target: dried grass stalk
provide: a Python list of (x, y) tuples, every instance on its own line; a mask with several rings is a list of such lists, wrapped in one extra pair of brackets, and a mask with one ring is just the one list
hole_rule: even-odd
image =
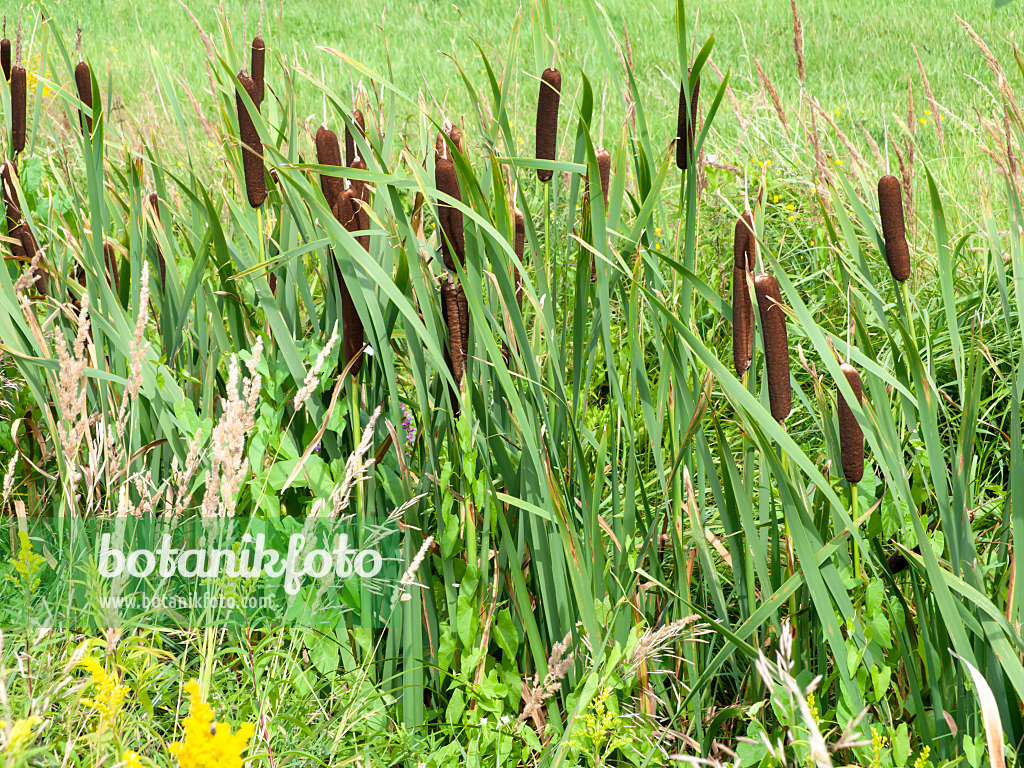
[(754, 58), (754, 63), (762, 88), (768, 92), (779, 120), (788, 136), (790, 131), (787, 119), (781, 101), (780, 97), (774, 85), (761, 66), (758, 60)]
[[(248, 201), (252, 208), (260, 208), (267, 196), (263, 150), (263, 144), (240, 91), (236, 96), (236, 103), (240, 137), (242, 145), (244, 177)], [(257, 101), (256, 85), (252, 77), (243, 69), (238, 76), (238, 83), (255, 105)]]
[(689, 109), (687, 109), (687, 98), (688, 78), (681, 82), (677, 126), (676, 149), (676, 165), (682, 170), (687, 170), (694, 151), (694, 142), (697, 124), (700, 78), (698, 77), (694, 84), (692, 93), (689, 99)]
[[(341, 157), (340, 144), (336, 133), (321, 124), (315, 135), (315, 146), (318, 165), (341, 166)], [(326, 201), (332, 208), (337, 197), (343, 190), (344, 183), (342, 178), (321, 173), (320, 180), (320, 185)]]
[(858, 121), (858, 124), (867, 142), (871, 149), (876, 162), (877, 167), (884, 170), (885, 164), (880, 148), (875, 140), (870, 133), (864, 126), (862, 122)]
[[(358, 152), (353, 134), (347, 125), (345, 138), (346, 146), (346, 165), (351, 167), (358, 155)], [(352, 121), (359, 133), (361, 137), (365, 139), (365, 121), (363, 113), (357, 108), (352, 114)]]
[(91, 134), (93, 125), (92, 111), (93, 109), (93, 94), (90, 67), (84, 61), (80, 61), (76, 66), (74, 74), (78, 95), (80, 100), (89, 110), (89, 115), (85, 115), (85, 112), (80, 112), (80, 121), (88, 134)]
[(788, 417), (791, 411), (791, 389), (788, 335), (780, 288), (776, 278), (763, 272), (755, 277), (754, 283), (761, 323), (766, 364), (771, 416), (781, 423)]
[[(748, 121), (744, 115), (737, 98), (731, 87), (727, 85), (726, 90), (726, 94), (730, 100), (739, 125), (742, 132), (746, 135)], [(724, 81), (724, 76), (713, 60), (709, 56), (707, 63), (712, 69), (720, 81)]]
[(752, 212), (746, 210), (736, 222), (734, 241), (733, 295), (733, 346), (734, 366), (738, 376), (742, 376), (750, 367), (752, 356), (753, 339), (755, 323), (748, 276), (752, 274), (755, 254), (755, 238), (753, 232), (753, 219)]
[(265, 94), (265, 45), (261, 36), (257, 35), (252, 41), (251, 48), (251, 54), (250, 69), (252, 78), (256, 86), (256, 97), (253, 102), (259, 110), (264, 100)]
[[(843, 475), (846, 480), (853, 484), (860, 482), (864, 473), (864, 434), (843, 394), (837, 390), (837, 411), (838, 415), (841, 459)], [(862, 382), (858, 370), (848, 363), (843, 363), (840, 367), (859, 404), (863, 402)]]
[(803, 34), (801, 21), (795, 0), (791, 0), (794, 30), (794, 47), (797, 61), (798, 75), (801, 85), (805, 80), (805, 63), (803, 49)]
[(887, 260), (893, 279), (902, 282), (909, 278), (911, 270), (909, 248), (907, 243), (900, 181), (890, 174), (881, 178), (878, 183), (879, 208)]
[(812, 106), (826, 121), (835, 133), (850, 155), (852, 162), (856, 164), (859, 168), (866, 170), (867, 166), (863, 157), (857, 148), (842, 130), (838, 126), (831, 115), (827, 111), (822, 109), (815, 101)]
[(1024, 118), (1018, 105), (1011, 87), (1005, 74), (992, 52), (980, 37), (967, 22), (956, 15), (957, 19), (965, 29), (979, 48), (990, 68), (996, 76), (999, 89), (1010, 105), (1018, 125), (1024, 125)]
[[(558, 118), (561, 84), (561, 74), (558, 69), (548, 68), (542, 73), (540, 82), (536, 118), (536, 159), (554, 161), (556, 157)], [(549, 182), (553, 175), (553, 171), (549, 169), (537, 169), (537, 177), (542, 182)]]
[(913, 50), (918, 64), (924, 87), (926, 96), (932, 115), (941, 146), (943, 150), (945, 149), (944, 140), (944, 135), (940, 111), (931, 89), (930, 84), (915, 46), (911, 45)]

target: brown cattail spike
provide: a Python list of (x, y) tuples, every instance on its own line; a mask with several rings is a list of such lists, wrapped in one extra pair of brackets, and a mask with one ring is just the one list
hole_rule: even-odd
[[(346, 126), (346, 165), (351, 167), (358, 155), (358, 151), (356, 145), (354, 137), (350, 129)], [(360, 135), (365, 139), (365, 120), (362, 112), (357, 108), (353, 113), (351, 118)]]
[(879, 207), (887, 261), (893, 278), (901, 283), (910, 277), (910, 258), (909, 247), (906, 240), (905, 225), (900, 181), (894, 176), (886, 175), (879, 180), (878, 187)]
[[(561, 84), (561, 74), (557, 69), (549, 68), (542, 73), (538, 100), (536, 120), (536, 159), (554, 161), (556, 157), (558, 118)], [(552, 169), (537, 169), (537, 175), (540, 182), (549, 182), (553, 175)]]
[[(524, 213), (517, 209), (514, 212), (514, 251), (520, 262), (522, 262), (525, 250), (525, 242), (526, 238)], [(515, 293), (518, 306), (521, 312), (523, 304), (523, 277), (521, 271), (515, 267)]]
[(120, 286), (118, 262), (117, 256), (113, 245), (109, 242), (104, 242), (104, 257), (108, 283), (117, 295), (120, 291)]
[(596, 153), (596, 157), (604, 205), (607, 209), (610, 182), (611, 166), (611, 160), (610, 153), (604, 148), (599, 148)]
[(265, 92), (264, 73), (265, 75), (265, 45), (261, 36), (257, 35), (253, 40), (251, 46), (251, 70), (252, 78), (256, 86), (256, 97), (253, 101), (259, 110), (264, 100)]
[[(357, 230), (367, 233), (370, 226), (369, 211), (369, 187), (364, 180), (352, 179), (350, 187), (357, 223)], [(365, 250), (369, 252), (370, 244), (370, 239), (368, 234), (359, 235), (358, 240)], [(366, 164), (361, 158), (357, 158), (351, 167), (355, 170), (366, 170)]]
[(83, 123), (86, 132), (91, 135), (93, 123), (92, 113), (93, 105), (93, 94), (90, 67), (84, 61), (80, 61), (76, 66), (75, 71), (75, 80), (79, 98), (83, 105), (89, 109), (89, 115), (86, 115), (83, 111), (80, 115), (80, 119)]
[(457, 385), (461, 385), (465, 368), (465, 351), (464, 344), (466, 333), (462, 326), (463, 314), (461, 306), (465, 298), (461, 285), (450, 279), (442, 279), (441, 284), (441, 306), (443, 318), (448, 330), (448, 350), (447, 361), (451, 374)]
[(4, 37), (0, 41), (0, 64), (3, 70), (5, 80), (9, 81), (12, 69), (11, 52), (11, 42), (8, 38)]
[(733, 345), (734, 365), (737, 375), (741, 376), (749, 369), (751, 361), (755, 321), (749, 288), (748, 275), (752, 276), (755, 254), (755, 239), (753, 231), (753, 217), (751, 211), (745, 211), (737, 221), (734, 240), (733, 305)]
[[(259, 208), (267, 197), (267, 193), (263, 154), (263, 146), (257, 130), (241, 93), (237, 92), (236, 97), (237, 114), (242, 145), (244, 175), (248, 202), (252, 208)], [(248, 73), (243, 70), (238, 76), (239, 84), (255, 105), (257, 96), (255, 83)]]
[[(316, 155), (318, 164), (328, 166), (341, 166), (341, 157), (339, 139), (334, 131), (327, 129), (325, 125), (321, 125), (316, 132), (315, 141)], [(343, 180), (339, 177), (321, 174), (320, 179), (321, 188), (325, 199), (332, 208), (337, 197), (343, 189)]]
[[(859, 483), (863, 476), (865, 459), (863, 432), (843, 394), (837, 390), (837, 405), (842, 469), (844, 478), (852, 484)], [(848, 363), (843, 363), (840, 367), (859, 404), (863, 402), (862, 382), (858, 371)]]
[(687, 109), (686, 93), (688, 86), (688, 80), (684, 80), (681, 84), (679, 101), (676, 152), (676, 164), (681, 170), (686, 170), (693, 154), (698, 111), (698, 100), (700, 84), (699, 76), (695, 81), (689, 103), (689, 109)]
[[(363, 344), (364, 329), (342, 272), (335, 260), (335, 272), (341, 300), (341, 307), (343, 342), (346, 366), (359, 355)], [(351, 233), (360, 229), (357, 203), (351, 188), (343, 191), (336, 200), (333, 211), (336, 219)], [(358, 358), (352, 366), (351, 373), (354, 378), (361, 368), (362, 358)]]
[(12, 150), (15, 156), (24, 150), (26, 141), (27, 75), (25, 67), (17, 62), (11, 69), (10, 83), (12, 127)]
[[(438, 202), (438, 217), (441, 228), (440, 239), (444, 263), (449, 270), (455, 271), (455, 261), (456, 257), (461, 265), (465, 265), (465, 244), (462, 212), (442, 200)], [(454, 165), (450, 159), (443, 159), (435, 165), (435, 184), (438, 190), (461, 202), (461, 194)]]
[(772, 415), (777, 421), (782, 422), (788, 417), (791, 411), (791, 390), (788, 336), (780, 288), (776, 278), (766, 273), (762, 273), (755, 276), (754, 283), (761, 323), (767, 374), (770, 408)]

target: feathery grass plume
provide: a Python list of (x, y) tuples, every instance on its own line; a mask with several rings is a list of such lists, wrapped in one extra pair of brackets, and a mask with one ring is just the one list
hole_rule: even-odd
[(108, 282), (115, 294), (119, 294), (120, 290), (120, 284), (118, 262), (116, 252), (113, 246), (109, 241), (105, 241), (103, 246), (104, 250), (104, 258), (106, 269)]
[(738, 376), (742, 377), (751, 365), (755, 321), (749, 288), (748, 275), (752, 275), (755, 255), (755, 240), (753, 232), (753, 214), (748, 209), (738, 218), (735, 229), (734, 243), (733, 296), (733, 346), (734, 366)]
[[(843, 394), (837, 388), (837, 405), (842, 469), (844, 478), (853, 485), (861, 481), (864, 473), (864, 434)], [(862, 382), (858, 371), (850, 363), (842, 363), (840, 367), (859, 404), (863, 402)]]
[[(248, 202), (252, 208), (259, 208), (263, 203), (267, 196), (262, 143), (257, 130), (240, 91), (236, 92), (237, 115), (242, 146), (244, 176)], [(256, 105), (257, 96), (256, 86), (251, 76), (243, 69), (237, 76), (239, 85)]]
[(791, 411), (791, 390), (788, 336), (785, 313), (783, 309), (781, 291), (777, 280), (771, 275), (763, 272), (754, 277), (754, 284), (761, 323), (767, 374), (770, 408), (772, 415), (777, 421), (782, 422), (788, 417)]
[(700, 81), (699, 76), (694, 84), (692, 93), (689, 100), (689, 111), (687, 107), (687, 90), (689, 86), (689, 78), (682, 80), (680, 87), (676, 145), (676, 163), (678, 168), (685, 171), (689, 166), (689, 161), (693, 154), (693, 146), (696, 130)]
[(912, 43), (912, 48), (914, 52), (922, 79), (926, 96), (934, 121), (941, 148), (945, 150), (943, 129), (940, 111), (931, 89), (930, 84), (915, 46)]
[[(341, 166), (341, 157), (340, 146), (337, 134), (322, 123), (315, 134), (315, 143), (317, 163), (321, 165)], [(336, 199), (343, 189), (344, 185), (343, 179), (339, 177), (321, 174), (320, 179), (321, 188), (328, 205), (333, 206)]]
[(881, 169), (885, 169), (885, 163), (882, 156), (880, 148), (875, 140), (870, 133), (864, 126), (862, 122), (858, 121), (858, 124), (867, 142), (871, 149), (877, 165)]
[(778, 93), (774, 85), (761, 66), (758, 60), (755, 58), (753, 59), (760, 83), (763, 89), (767, 91), (771, 99), (774, 108), (787, 136), (789, 136), (790, 131), (787, 119)]
[(794, 47), (796, 54), (799, 79), (802, 85), (805, 80), (805, 63), (803, 49), (803, 35), (802, 26), (796, 3), (796, 0), (791, 0), (794, 29)]
[(907, 280), (911, 273), (909, 248), (907, 244), (900, 182), (895, 176), (885, 175), (878, 181), (878, 198), (883, 237), (885, 242), (886, 258), (893, 278), (900, 282)]
[[(535, 132), (536, 144), (536, 159), (554, 161), (556, 157), (558, 118), (562, 77), (560, 71), (554, 68), (548, 68), (541, 74), (537, 107)], [(537, 169), (538, 180), (545, 183), (551, 180), (554, 172), (550, 169)]]
[(3, 17), (3, 36), (0, 40), (0, 66), (2, 66), (5, 79), (9, 82), (12, 68), (11, 55), (11, 42), (6, 36), (6, 16)]
[[(354, 379), (361, 369), (362, 359), (360, 355), (363, 344), (364, 328), (340, 268), (335, 260), (335, 272), (341, 297), (342, 334), (343, 338), (344, 366), (355, 360), (350, 371)], [(358, 210), (359, 206), (352, 188), (341, 193), (336, 200), (333, 212), (338, 222), (350, 232), (354, 232), (360, 229)]]
[[(438, 216), (441, 227), (441, 244), (444, 263), (449, 270), (455, 271), (455, 257), (461, 265), (465, 265), (465, 246), (463, 220), (461, 211), (446, 202), (438, 200)], [(439, 191), (461, 202), (461, 193), (454, 165), (451, 159), (444, 158), (435, 164), (435, 185)]]
[(253, 102), (259, 110), (265, 97), (265, 84), (264, 80), (265, 68), (265, 45), (261, 36), (258, 35), (253, 38), (251, 46), (251, 56), (250, 67), (252, 78), (256, 87), (256, 97)]
[[(345, 138), (346, 146), (346, 166), (352, 166), (359, 154), (355, 142), (354, 136), (347, 125)], [(352, 122), (356, 127), (360, 135), (365, 139), (365, 121), (363, 113), (359, 109), (355, 109), (351, 117)]]
[[(156, 223), (159, 224), (161, 220), (159, 204), (159, 198), (157, 192), (153, 191), (148, 195), (147, 200)], [(157, 240), (156, 245), (161, 286), (165, 285), (166, 279), (166, 262), (159, 241)]]
[(11, 69), (10, 81), (11, 101), (12, 136), (12, 152), (15, 156), (24, 150), (26, 138), (27, 90), (27, 72), (20, 59), (20, 35), (17, 42), (17, 53), (15, 62)]

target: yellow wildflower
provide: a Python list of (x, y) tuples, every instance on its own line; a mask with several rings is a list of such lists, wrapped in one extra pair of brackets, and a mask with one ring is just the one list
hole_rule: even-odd
[(181, 768), (242, 768), (241, 752), (246, 749), (255, 732), (254, 726), (250, 723), (243, 723), (234, 734), (227, 723), (215, 723), (213, 709), (202, 695), (197, 681), (191, 680), (185, 686), (190, 698), (190, 711), (183, 724), (185, 733), (183, 741), (172, 743), (169, 748), (170, 753), (176, 757)]
[(789, 216), (788, 219), (788, 221), (792, 222), (795, 220), (795, 216)]
[[(18, 757), (34, 738), (33, 730), (43, 721), (40, 717), (34, 715), (27, 718), (17, 720), (9, 728), (3, 754), (9, 757)], [(8, 722), (0, 722), (3, 731), (8, 731)]]
[(786, 207), (787, 210), (792, 211), (796, 208), (795, 207), (794, 204), (788, 204)]
[(123, 753), (122, 760), (125, 764), (125, 768), (142, 768), (142, 764), (140, 756), (136, 751), (128, 750)]
[(98, 688), (96, 697), (82, 699), (84, 705), (100, 713), (101, 723), (105, 719), (113, 720), (117, 717), (128, 691), (128, 687), (119, 684), (115, 676), (110, 674), (92, 657), (85, 657), (81, 663), (92, 675), (92, 683)]
[(30, 592), (34, 591), (40, 582), (39, 574), (45, 562), (45, 558), (33, 551), (31, 540), (25, 531), (20, 530), (18, 534), (20, 544), (18, 556), (7, 560), (21, 577), (20, 583), (24, 585)]

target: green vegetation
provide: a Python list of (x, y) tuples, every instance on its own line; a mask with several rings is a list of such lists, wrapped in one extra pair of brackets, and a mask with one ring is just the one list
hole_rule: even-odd
[[(452, 7), (424, 1), (388, 10), (382, 35), (369, 2), (266, 8), (266, 98), (243, 76), (260, 6), (223, 20), (209, 3), (193, 8), (207, 42), (178, 5), (143, 13), (126, 2), (56, 4), (45, 24), (29, 3), (23, 42), (29, 89), (26, 149), (5, 172), (5, 270), (0, 270), (3, 507), (12, 523), (3, 557), (0, 749), (10, 766), (417, 765), (664, 766), (692, 756), (725, 765), (997, 766), (1014, 762), (1024, 740), (1024, 644), (1014, 542), (1024, 523), (1024, 318), (1024, 213), (1021, 208), (1024, 57), (1003, 37), (1024, 19), (1020, 5), (962, 9), (976, 40), (947, 4), (800, 6), (807, 79), (799, 88), (791, 11), (784, 3), (608, 4)], [(352, 516), (364, 546), (388, 531), (399, 573), (379, 601), (364, 584), (340, 592), (349, 611), (329, 627), (283, 615), (278, 626), (228, 628), (99, 615), (100, 631), (42, 630), (31, 617), (63, 600), (46, 579), (61, 560), (18, 531), (18, 519), (152, 514), (256, 518), (284, 533), (310, 515)], [(734, 222), (747, 207), (754, 213), (748, 278), (758, 287), (750, 369), (736, 376), (733, 339)], [(900, 189), (912, 266), (906, 282), (890, 276), (876, 189), (887, 172)], [(556, 162), (532, 157), (539, 74), (554, 63), (562, 73)], [(695, 154), (680, 172), (673, 145), (682, 77), (701, 81)], [(313, 137), (323, 120), (342, 143), (350, 132), (365, 168), (318, 163)], [(93, 130), (83, 129), (72, 29), (79, 20), (92, 76)], [(865, 435), (867, 463), (859, 483), (842, 479), (856, 463), (849, 441), (854, 422)], [(11, 92), (0, 87), (5, 156), (11, 157)], [(112, 588), (98, 574), (82, 591), (96, 599)], [(324, 174), (352, 182), (327, 201)], [(526, 226), (522, 257), (515, 247), (516, 210)], [(860, 372), (864, 400), (857, 398), (844, 362)], [(786, 314), (765, 345), (761, 324)], [(612, 168), (606, 195), (597, 180), (608, 157)]]

